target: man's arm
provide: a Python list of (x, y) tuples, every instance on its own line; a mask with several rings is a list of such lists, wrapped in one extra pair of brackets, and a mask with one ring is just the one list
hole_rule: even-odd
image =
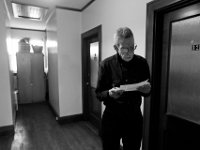
[(109, 99), (109, 87), (110, 89), (109, 85), (110, 87), (109, 82), (109, 76), (108, 78), (109, 74), (108, 71), (105, 67), (105, 63), (103, 61), (100, 65), (98, 74), (97, 87), (95, 91), (96, 93), (96, 97), (99, 98), (97, 99), (101, 101), (105, 101)]
[(147, 62), (146, 59), (144, 64), (143, 68), (144, 66), (143, 70), (144, 70), (142, 75), (144, 79), (148, 79), (148, 82), (145, 84), (137, 88), (137, 89), (141, 94), (141, 95), (145, 97), (150, 95), (151, 90), (150, 75), (149, 67)]

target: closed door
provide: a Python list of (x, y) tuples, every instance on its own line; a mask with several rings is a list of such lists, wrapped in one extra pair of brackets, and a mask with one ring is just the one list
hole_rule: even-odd
[(100, 123), (101, 113), (101, 104), (97, 98), (96, 97), (95, 90), (96, 90), (98, 74), (99, 64), (99, 41), (96, 40), (98, 39), (91, 39), (88, 44), (89, 44), (90, 58), (90, 69), (89, 82), (88, 80), (89, 86), (88, 90), (89, 94), (88, 96), (89, 104), (89, 117), (91, 121), (94, 125), (98, 127)]
[(19, 99), (19, 103), (22, 104), (27, 103), (31, 103), (45, 101), (45, 86), (44, 75), (44, 71), (43, 54), (39, 53), (34, 54), (32, 53), (18, 53), (17, 56), (17, 71), (18, 85)]
[(83, 106), (84, 114), (85, 118), (91, 122), (98, 129), (100, 129), (101, 111), (101, 104), (97, 98), (95, 93), (98, 75), (98, 71), (100, 58), (100, 31), (101, 27), (97, 27), (87, 32), (82, 35), (82, 61), (83, 59), (82, 65), (82, 69), (83, 69), (82, 73), (83, 77)]
[(44, 61), (43, 54), (41, 53), (34, 53), (36, 54), (32, 54), (31, 61), (31, 74), (32, 90), (32, 100), (33, 104), (35, 102), (40, 102), (45, 101), (45, 82), (44, 65)]
[(159, 150), (175, 150), (179, 149), (183, 150), (196, 149), (200, 149), (200, 145), (199, 141), (200, 135), (200, 70), (200, 3), (197, 3), (164, 13), (163, 16), (162, 44), (161, 61), (160, 96), (159, 121), (159, 135), (158, 139), (159, 143)]
[(19, 99), (19, 103), (23, 104), (24, 103), (31, 103), (32, 101), (32, 90), (31, 73), (31, 55), (28, 53), (17, 53), (17, 73), (18, 87)]

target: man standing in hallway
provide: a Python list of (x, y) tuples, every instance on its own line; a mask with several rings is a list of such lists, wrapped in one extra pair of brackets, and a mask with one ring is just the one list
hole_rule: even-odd
[(103, 114), (102, 119), (102, 134), (101, 132), (103, 146), (103, 150), (120, 150), (120, 139), (122, 139), (123, 146), (123, 150), (139, 150), (141, 144), (143, 124), (143, 119), (142, 114), (140, 109), (141, 101), (141, 96), (148, 96), (150, 92), (151, 88), (150, 84), (148, 81), (150, 78), (149, 67), (147, 61), (142, 57), (133, 53), (136, 48), (132, 31), (127, 27), (120, 27), (116, 32), (114, 39), (114, 49), (116, 50), (116, 54), (103, 60), (100, 65), (97, 87), (96, 91), (96, 95), (99, 100), (103, 102), (106, 107)]

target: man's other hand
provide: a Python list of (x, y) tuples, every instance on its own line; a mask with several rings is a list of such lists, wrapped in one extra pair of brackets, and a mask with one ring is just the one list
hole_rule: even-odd
[(109, 96), (115, 99), (117, 99), (123, 94), (124, 90), (122, 90), (118, 87), (115, 87), (109, 90)]
[(151, 88), (151, 86), (149, 82), (147, 82), (147, 83), (143, 85), (138, 87), (137, 90), (145, 94), (148, 94), (150, 92)]

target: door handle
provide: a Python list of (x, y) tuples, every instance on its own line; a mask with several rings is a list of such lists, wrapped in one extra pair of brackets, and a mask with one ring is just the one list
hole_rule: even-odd
[(89, 82), (86, 82), (86, 85), (89, 85)]

